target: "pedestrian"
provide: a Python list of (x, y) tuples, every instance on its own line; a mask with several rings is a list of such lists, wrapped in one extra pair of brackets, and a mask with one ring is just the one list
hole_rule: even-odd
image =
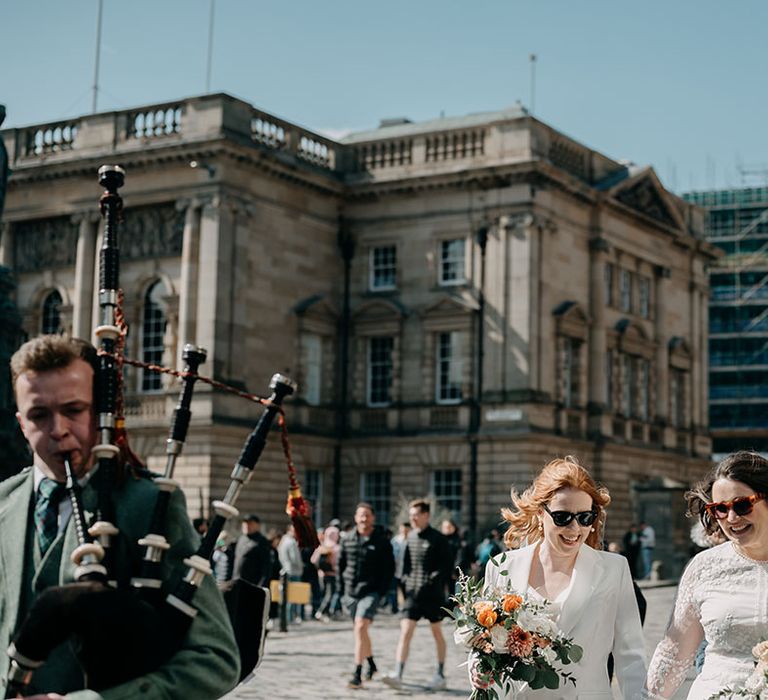
[(398, 533), (391, 540), (395, 562), (393, 581), (388, 595), (392, 613), (395, 614), (399, 612), (400, 604), (400, 599), (402, 595), (402, 587), (401, 583), (406, 540), (411, 527), (409, 522), (403, 522), (398, 527)]
[(640, 553), (640, 535), (637, 523), (632, 523), (627, 531), (624, 535), (622, 541), (622, 553), (627, 559), (633, 578), (638, 578), (639, 574), (638, 569), (638, 561)]
[(640, 574), (640, 579), (649, 579), (652, 571), (653, 553), (656, 542), (655, 531), (653, 527), (645, 522), (641, 522), (639, 526), (640, 562), (642, 568)]
[(387, 593), (394, 571), (394, 558), (391, 543), (382, 528), (375, 524), (375, 512), (371, 503), (361, 502), (356, 507), (354, 518), (355, 528), (341, 539), (341, 548), (338, 569), (341, 596), (354, 621), (355, 668), (347, 686), (354, 689), (362, 687), (362, 663), (367, 660), (366, 680), (372, 680), (377, 669), (374, 659), (369, 630), (379, 606), (380, 601)]
[[(80, 494), (84, 510), (94, 513), (105, 472), (97, 468), (93, 448), (100, 439), (94, 407), (94, 380), (99, 361), (95, 349), (87, 342), (59, 335), (42, 335), (27, 342), (11, 357), (11, 370), (19, 423), (33, 453), (33, 464), (0, 484), (0, 561), (0, 679), (8, 676), (9, 656), (5, 653), (20, 622), (43, 591), (72, 581), (71, 555), (77, 540), (71, 502), (66, 496), (65, 456), (69, 457), (73, 472), (81, 487)], [(85, 690), (88, 680), (73, 651), (73, 639), (63, 630), (55, 630), (63, 640), (33, 674), (27, 690), (28, 696), (126, 698), (153, 700), (172, 697), (220, 697), (236, 684), (239, 669), (238, 652), (222, 598), (211, 576), (204, 577), (193, 603), (197, 613), (180, 649), (150, 673), (101, 691)], [(160, 489), (144, 472), (119, 464), (125, 475), (110, 485), (115, 527), (122, 533), (144, 534), (150, 532), (151, 518)], [(191, 525), (181, 488), (170, 493), (169, 511), (164, 526), (172, 545), (164, 559), (164, 586), (187, 570), (183, 559), (195, 553), (199, 540)], [(113, 555), (118, 579), (131, 577), (132, 568), (145, 552), (136, 540), (123, 536)], [(134, 650), (124, 650), (118, 638), (113, 648), (104, 653), (123, 654), (127, 664)], [(80, 600), (83, 610), (88, 609), (89, 600)]]
[[(294, 525), (290, 524), (286, 532), (282, 537), (278, 546), (278, 555), (282, 570), (287, 574), (289, 582), (301, 582), (304, 571), (304, 563), (295, 533)], [(303, 605), (295, 604), (289, 604), (289, 622), (300, 623), (303, 619)]]
[(240, 681), (244, 679), (254, 668), (262, 657), (264, 641), (269, 613), (268, 605), (269, 597), (267, 592), (272, 568), (272, 550), (269, 542), (261, 532), (261, 520), (256, 514), (247, 514), (241, 522), (241, 534), (235, 544), (232, 580), (225, 586), (225, 599), (240, 653), (241, 667)]
[[(274, 527), (267, 532), (267, 539), (269, 540), (271, 548), (271, 562), (270, 585), (270, 591), (273, 587), (272, 580), (279, 584), (281, 572), (281, 564), (279, 558), (278, 547), (284, 533)], [(269, 618), (270, 616), (270, 623), (267, 629), (271, 629), (272, 621), (278, 618), (280, 605), (275, 595), (271, 600)]]
[(396, 670), (382, 679), (386, 684), (397, 689), (401, 688), (405, 664), (409, 655), (410, 643), (418, 621), (423, 618), (428, 619), (436, 647), (437, 666), (434, 676), (427, 686), (430, 691), (446, 688), (444, 669), (446, 645), (441, 626), (444, 611), (446, 586), (453, 566), (454, 556), (447, 539), (430, 525), (430, 503), (418, 498), (409, 504), (409, 518), (412, 528), (406, 540), (402, 579), (405, 593), (405, 598), (402, 614), (400, 635), (396, 652)]
[(330, 617), (333, 613), (333, 607), (337, 590), (337, 575), (338, 567), (340, 531), (337, 526), (327, 526), (323, 532), (321, 544), (316, 548), (311, 557), (312, 564), (316, 566), (322, 581), (322, 598), (314, 618), (324, 622), (330, 621)]
[(484, 571), (488, 563), (493, 557), (502, 552), (502, 548), (500, 540), (500, 536), (498, 530), (494, 528), (488, 532), (477, 548), (476, 556), (481, 572)]

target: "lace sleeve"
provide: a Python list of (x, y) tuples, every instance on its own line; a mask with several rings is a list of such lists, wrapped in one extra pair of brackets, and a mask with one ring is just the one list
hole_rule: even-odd
[(643, 697), (655, 700), (671, 698), (684, 680), (693, 662), (697, 650), (704, 636), (703, 629), (700, 622), (700, 612), (694, 596), (699, 567), (695, 559), (686, 569), (681, 579), (672, 616), (664, 637), (656, 648), (650, 664)]

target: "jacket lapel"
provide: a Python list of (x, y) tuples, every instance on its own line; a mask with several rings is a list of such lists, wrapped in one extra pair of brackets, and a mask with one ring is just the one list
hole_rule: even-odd
[(495, 557), (493, 561), (498, 565), (495, 574), (492, 578), (491, 584), (505, 590), (509, 588), (521, 595), (525, 595), (527, 590), (531, 567), (536, 545), (530, 545), (513, 551), (507, 551)]
[(566, 600), (564, 601), (560, 617), (559, 626), (564, 635), (569, 635), (582, 617), (594, 590), (601, 579), (603, 574), (603, 565), (597, 552), (587, 545), (582, 545), (574, 567), (572, 588)]
[[(30, 468), (27, 479), (8, 496), (0, 512), (0, 530), (3, 534), (0, 540), (0, 558), (2, 562), (6, 584), (6, 609), (9, 615), (8, 630), (15, 630), (20, 603), (21, 587), (24, 576), (24, 567), (25, 547), (33, 485), (33, 473)], [(19, 517), (23, 512), (25, 517)]]

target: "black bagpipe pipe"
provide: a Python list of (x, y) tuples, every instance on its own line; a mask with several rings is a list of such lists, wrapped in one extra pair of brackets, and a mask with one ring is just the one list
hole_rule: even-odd
[[(78, 485), (69, 471), (68, 486), (79, 545), (72, 554), (76, 582), (46, 589), (36, 599), (8, 650), (10, 662), (6, 697), (22, 697), (33, 676), (55, 647), (70, 639), (75, 641), (76, 654), (85, 674), (86, 687), (98, 691), (135, 679), (160, 667), (180, 649), (198, 611), (194, 605), (195, 594), (211, 570), (209, 562), (226, 521), (238, 513), (235, 504), (265, 446), (274, 420), (282, 411), (282, 400), (296, 389), (292, 380), (275, 373), (269, 386), (272, 392), (256, 425), (246, 441), (231, 475), (231, 482), (223, 500), (212, 503), (216, 515), (197, 552), (184, 560), (188, 573), (168, 595), (163, 587), (162, 556), (171, 545), (166, 538), (166, 521), (170, 500), (177, 485), (170, 479), (189, 426), (192, 391), (198, 365), (206, 358), (203, 349), (185, 345), (184, 359), (186, 363), (180, 400), (175, 410), (166, 449), (167, 461), (164, 477), (157, 479), (159, 490), (148, 534), (138, 542), (146, 554), (129, 585), (122, 585), (114, 571), (114, 543), (118, 535), (112, 490), (130, 452), (117, 415), (121, 366), (118, 360), (122, 332), (116, 320), (119, 303), (119, 252), (116, 233), (123, 202), (116, 191), (124, 183), (124, 172), (117, 166), (103, 166), (99, 171), (100, 183), (106, 188), (100, 202), (105, 225), (100, 261), (100, 323), (94, 332), (99, 341), (99, 366), (96, 373), (94, 399), (98, 425), (98, 444), (91, 449), (98, 462), (98, 505), (94, 524), (86, 526)], [(284, 423), (281, 423), (292, 488), (288, 510), (294, 519), (302, 520), (309, 544), (317, 541), (298, 487), (288, 449)]]

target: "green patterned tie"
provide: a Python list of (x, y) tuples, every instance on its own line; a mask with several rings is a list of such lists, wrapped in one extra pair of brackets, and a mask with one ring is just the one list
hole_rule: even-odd
[(58, 525), (59, 505), (66, 492), (65, 486), (45, 477), (40, 483), (34, 510), (34, 519), (40, 550), (44, 554), (56, 538), (58, 534)]

